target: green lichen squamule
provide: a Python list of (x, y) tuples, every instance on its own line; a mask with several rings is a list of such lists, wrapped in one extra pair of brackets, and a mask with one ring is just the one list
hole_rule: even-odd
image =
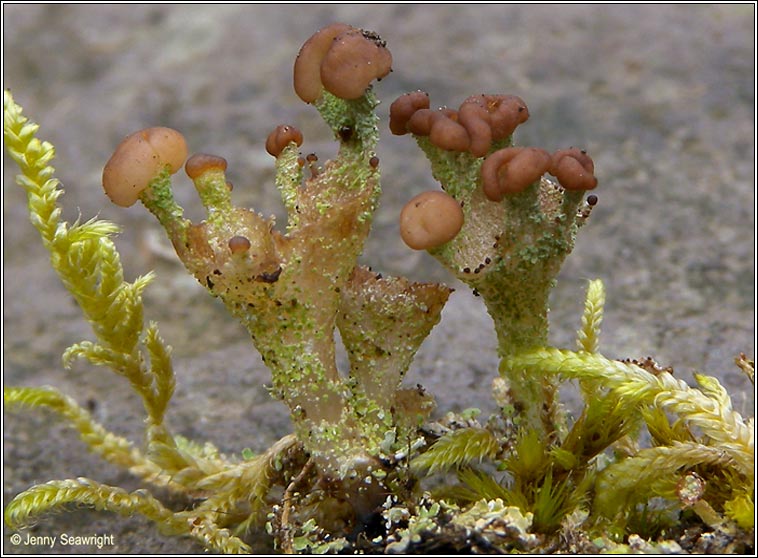
[[(575, 352), (548, 347), (547, 299), (561, 266), (597, 199), (581, 191), (595, 186), (590, 157), (575, 149), (553, 153), (514, 147), (513, 128), (525, 119), (523, 100), (507, 96), (471, 96), (456, 112), (422, 113), (430, 127), (442, 122), (433, 135), (416, 121), (412, 132), (463, 224), (428, 252), (481, 297), (492, 318), (498, 341), (499, 371), (493, 371), (493, 395), (501, 412), (480, 423), (474, 410), (430, 421), (435, 399), (420, 386), (401, 385), (417, 350), (439, 320), (451, 288), (383, 275), (358, 264), (380, 196), (377, 101), (373, 87), (343, 100), (317, 79), (329, 66), (295, 87), (317, 109), (340, 145), (333, 161), (300, 157), (300, 138), (275, 148), (275, 181), (288, 215), (285, 233), (253, 210), (234, 205), (221, 158), (204, 155), (186, 164), (207, 215), (201, 223), (190, 222), (172, 195), (170, 163), (159, 167), (138, 198), (158, 220), (187, 270), (243, 324), (272, 374), (272, 394), (288, 406), (295, 430), (258, 455), (224, 456), (213, 446), (175, 436), (163, 421), (176, 385), (170, 349), (153, 323), (144, 324), (141, 294), (154, 278), (151, 273), (127, 283), (112, 237), (119, 229), (107, 221), (64, 223), (57, 202), (62, 192), (50, 166), (55, 149), (36, 137), (38, 127), (26, 119), (8, 91), (4, 95), (4, 137), (7, 150), (22, 171), (16, 181), (27, 191), (30, 217), (51, 257), (51, 264), (91, 325), (94, 338), (71, 345), (62, 356), (65, 368), (80, 360), (115, 371), (141, 396), (147, 417), (144, 444), (138, 445), (105, 429), (71, 398), (48, 387), (5, 387), (7, 408), (46, 407), (71, 426), (94, 453), (156, 487), (162, 487), (188, 499), (186, 508), (174, 512), (145, 490), (129, 492), (82, 477), (36, 485), (16, 496), (5, 508), (6, 525), (21, 529), (44, 513), (78, 505), (151, 519), (164, 533), (192, 537), (209, 550), (228, 553), (250, 552), (248, 532), (266, 526), (283, 552), (414, 551), (428, 536), (478, 542), (498, 551), (547, 549), (565, 532), (593, 542), (597, 551), (624, 550), (640, 537), (633, 530), (640, 513), (654, 500), (665, 503), (654, 519), (663, 521), (666, 513), (692, 513), (711, 531), (734, 534), (754, 528), (753, 422), (736, 412), (726, 391), (716, 379), (699, 373), (693, 388), (653, 361), (615, 361), (602, 356), (599, 340), (606, 294), (601, 281), (589, 282)], [(365, 80), (377, 73), (358, 71), (366, 60), (386, 64), (389, 54), (378, 35), (339, 24), (326, 28), (327, 42), (307, 42), (299, 57), (321, 65), (334, 45), (365, 50), (353, 73)], [(572, 421), (559, 412), (558, 387), (565, 380), (578, 381), (585, 407)], [(439, 472), (456, 472), (457, 484), (444, 483), (428, 494), (422, 480)], [(496, 184), (482, 169), (490, 157), (519, 163), (497, 169)], [(337, 330), (347, 351), (349, 369), (338, 370), (334, 337)], [(370, 540), (354, 536), (373, 521), (383, 524), (384, 534)], [(736, 364), (752, 378), (754, 364), (742, 354)], [(672, 541), (651, 541), (646, 549), (674, 548)], [(495, 122), (504, 115), (516, 122), (509, 128)], [(517, 113), (498, 113), (501, 101)], [(476, 136), (489, 125), (494, 138)], [(558, 180), (534, 176), (534, 167)], [(646, 431), (652, 443), (645, 445), (639, 434)]]

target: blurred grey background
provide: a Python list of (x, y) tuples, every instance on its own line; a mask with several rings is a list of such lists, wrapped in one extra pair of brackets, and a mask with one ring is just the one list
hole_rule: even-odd
[[(117, 240), (128, 280), (155, 268), (159, 276), (145, 294), (146, 318), (159, 321), (162, 334), (173, 347), (178, 386), (168, 420), (175, 431), (198, 441), (214, 441), (224, 453), (263, 449), (291, 428), (284, 405), (270, 399), (263, 385), (270, 379), (244, 330), (182, 270), (154, 219), (140, 205), (126, 210), (108, 204), (100, 185), (101, 168), (122, 136), (145, 126), (166, 125), (183, 131), (192, 149), (226, 157), (237, 203), (283, 217), (273, 179), (273, 161), (262, 148), (267, 133), (279, 123), (293, 123), (305, 131), (305, 149), (327, 159), (336, 148), (315, 110), (299, 101), (291, 87), (291, 67), (301, 44), (316, 30), (336, 20), (379, 32), (394, 56), (393, 73), (376, 87), (384, 122), (380, 149), (384, 193), (363, 261), (382, 272), (423, 280), (453, 281), (429, 256), (409, 251), (398, 238), (398, 211), (412, 195), (434, 186), (427, 163), (410, 138), (390, 136), (385, 119), (392, 99), (418, 87), (430, 92), (433, 105), (457, 105), (468, 95), (481, 92), (517, 94), (527, 101), (532, 118), (517, 131), (516, 143), (553, 149), (574, 145), (587, 148), (597, 164), (599, 203), (562, 272), (551, 307), (552, 341), (572, 349), (587, 279), (604, 279), (608, 293), (601, 350), (612, 358), (652, 356), (690, 382), (693, 370), (717, 375), (728, 388), (738, 411), (753, 415), (753, 388), (732, 363), (740, 350), (753, 357), (755, 329), (755, 88), (754, 5), (212, 5), (3, 5), (4, 84), (58, 150), (54, 164), (67, 193), (61, 200), (67, 220), (98, 215), (124, 227)], [(3, 155), (4, 381), (6, 385), (54, 385), (89, 407), (108, 428), (141, 442), (143, 408), (124, 380), (83, 362), (64, 372), (59, 357), (68, 345), (93, 336), (49, 267), (48, 258), (25, 214), (25, 195), (13, 182), (16, 167)], [(423, 346), (407, 381), (421, 383), (437, 395), (440, 413), (476, 406), (491, 412), (490, 383), (496, 372), (495, 341), (484, 307), (464, 288), (457, 288), (437, 329)], [(4, 414), (4, 502), (36, 482), (82, 476), (132, 489), (140, 486), (130, 476), (88, 454), (76, 435), (43, 412)], [(82, 511), (41, 519), (32, 534), (114, 534), (116, 547), (10, 547), (7, 529), (3, 541), (6, 552), (201, 552), (195, 543), (162, 536), (143, 519)], [(201, 220), (202, 212), (189, 180), (178, 178), (175, 193), (191, 217)]]

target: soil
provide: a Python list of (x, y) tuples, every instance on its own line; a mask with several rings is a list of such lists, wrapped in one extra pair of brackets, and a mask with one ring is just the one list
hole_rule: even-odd
[[(58, 150), (54, 164), (67, 193), (62, 199), (66, 219), (98, 215), (124, 227), (117, 241), (129, 280), (154, 268), (159, 276), (145, 294), (147, 318), (157, 320), (173, 351), (178, 385), (169, 416), (173, 431), (199, 441), (211, 440), (225, 453), (262, 449), (291, 430), (285, 407), (267, 395), (268, 374), (243, 329), (182, 270), (153, 218), (138, 206), (125, 210), (109, 205), (99, 185), (102, 166), (121, 137), (151, 124), (182, 129), (192, 149), (225, 156), (237, 203), (284, 217), (273, 182), (273, 160), (262, 149), (267, 133), (280, 123), (297, 124), (305, 134), (305, 149), (328, 159), (336, 147), (314, 110), (297, 99), (291, 87), (291, 66), (301, 44), (316, 30), (335, 20), (378, 31), (394, 54), (393, 73), (376, 87), (385, 128), (379, 150), (385, 192), (363, 260), (381, 273), (448, 282), (457, 287), (439, 325), (423, 346), (406, 381), (422, 384), (437, 396), (439, 412), (477, 407), (493, 411), (490, 384), (497, 371), (494, 334), (481, 302), (444, 272), (428, 254), (409, 251), (400, 240), (396, 224), (400, 208), (411, 196), (435, 186), (424, 157), (409, 138), (391, 136), (386, 126), (389, 103), (400, 94), (422, 87), (436, 105), (456, 105), (470, 94), (502, 92), (522, 96), (532, 116), (517, 132), (516, 143), (555, 149), (575, 144), (588, 150), (596, 162), (600, 200), (559, 277), (551, 307), (552, 343), (572, 348), (587, 279), (603, 278), (608, 292), (601, 351), (613, 358), (652, 356), (690, 381), (693, 370), (714, 375), (730, 390), (737, 411), (753, 415), (754, 388), (732, 363), (738, 353), (755, 354), (754, 5), (300, 5), (3, 5), (3, 83)], [(64, 372), (59, 357), (69, 345), (92, 336), (74, 304), (49, 268), (48, 258), (27, 218), (23, 191), (13, 184), (14, 166), (3, 155), (3, 369), (5, 385), (54, 385), (92, 409), (96, 418), (115, 432), (140, 442), (143, 410), (126, 383), (107, 371), (81, 363)], [(82, 476), (134, 490), (135, 479), (87, 453), (84, 445), (49, 413), (27, 412), (4, 414), (4, 502), (35, 483)], [(38, 535), (113, 534), (113, 546), (13, 546), (6, 527), (2, 547), (7, 553), (201, 553), (203, 548), (191, 541), (163, 536), (145, 520), (82, 510), (44, 518), (28, 532)], [(188, 181), (178, 182), (177, 197), (192, 218), (202, 219), (201, 207)], [(569, 408), (577, 402), (567, 390)]]

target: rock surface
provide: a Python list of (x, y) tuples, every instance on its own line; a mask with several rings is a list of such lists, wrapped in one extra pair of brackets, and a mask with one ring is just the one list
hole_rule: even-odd
[[(532, 118), (517, 131), (516, 143), (555, 149), (575, 144), (587, 148), (596, 162), (600, 201), (566, 264), (554, 294), (551, 315), (553, 344), (572, 348), (587, 278), (603, 278), (609, 291), (601, 350), (611, 358), (653, 356), (688, 380), (694, 370), (717, 375), (732, 394), (737, 411), (753, 414), (753, 388), (731, 362), (741, 350), (753, 357), (755, 326), (753, 9), (751, 5), (514, 6), (398, 5), (190, 5), (16, 5), (4, 5), (4, 84), (58, 150), (54, 164), (67, 193), (62, 199), (67, 220), (98, 215), (124, 226), (117, 242), (129, 280), (154, 268), (159, 277), (145, 294), (147, 317), (159, 321), (162, 334), (174, 348), (178, 387), (168, 418), (174, 431), (200, 441), (211, 440), (228, 454), (249, 447), (259, 451), (291, 429), (285, 406), (270, 399), (264, 387), (270, 378), (242, 328), (182, 270), (152, 217), (138, 206), (125, 211), (109, 204), (100, 187), (101, 168), (122, 136), (148, 125), (167, 125), (184, 131), (192, 149), (225, 156), (237, 203), (282, 216), (273, 182), (273, 162), (262, 147), (268, 132), (280, 123), (297, 124), (305, 134), (304, 149), (328, 158), (335, 147), (315, 111), (298, 100), (291, 88), (291, 67), (300, 45), (317, 29), (336, 20), (379, 32), (394, 53), (393, 73), (376, 87), (384, 129), (380, 152), (384, 194), (364, 260), (379, 271), (418, 279), (451, 281), (432, 258), (403, 247), (396, 220), (404, 201), (434, 185), (426, 161), (408, 137), (392, 137), (386, 127), (389, 103), (400, 94), (421, 87), (430, 93), (433, 105), (456, 105), (473, 92), (505, 92), (523, 97)], [(54, 385), (94, 410), (95, 417), (116, 432), (140, 441), (143, 410), (126, 383), (108, 372), (82, 363), (63, 372), (59, 356), (68, 345), (92, 337), (70, 297), (58, 282), (25, 212), (23, 192), (13, 184), (14, 167), (4, 154), (3, 194), (4, 282), (4, 384), (9, 385)], [(437, 328), (424, 345), (406, 381), (423, 385), (436, 394), (440, 412), (476, 406), (491, 411), (490, 383), (496, 372), (495, 342), (487, 314), (477, 300), (459, 284)], [(36, 482), (81, 476), (134, 489), (135, 480), (87, 453), (74, 434), (45, 413), (5, 414), (4, 443), (4, 502)], [(193, 553), (203, 549), (190, 541), (162, 536), (146, 520), (82, 511), (44, 518), (29, 532), (35, 535), (114, 534), (113, 547), (11, 546), (6, 527), (3, 542), (6, 552)], [(188, 180), (177, 184), (177, 197), (193, 219), (202, 218), (200, 205)]]

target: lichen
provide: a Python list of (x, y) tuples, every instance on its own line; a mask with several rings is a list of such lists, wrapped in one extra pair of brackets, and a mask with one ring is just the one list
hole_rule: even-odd
[[(239, 458), (174, 434), (163, 421), (177, 382), (170, 350), (153, 321), (145, 325), (141, 294), (154, 278), (152, 272), (127, 283), (112, 237), (119, 228), (105, 221), (65, 223), (57, 202), (63, 192), (50, 165), (54, 146), (36, 138), (38, 127), (26, 119), (8, 91), (4, 96), (4, 145), (21, 170), (16, 182), (27, 191), (30, 219), (51, 255), (51, 264), (92, 327), (93, 338), (76, 343), (63, 353), (66, 368), (79, 358), (115, 371), (140, 395), (146, 413), (143, 447), (107, 430), (71, 398), (49, 387), (5, 387), (6, 408), (48, 407), (73, 428), (93, 452), (150, 484), (179, 494), (187, 505), (171, 509), (146, 490), (129, 492), (82, 477), (39, 484), (16, 496), (5, 508), (6, 525), (21, 529), (44, 513), (77, 505), (148, 518), (167, 533), (192, 537), (214, 552), (249, 552), (249, 532), (266, 528), (283, 552), (565, 551), (606, 552), (679, 552), (688, 536), (694, 549), (749, 550), (749, 533), (754, 527), (754, 424), (734, 410), (729, 394), (715, 378), (697, 373), (694, 388), (651, 359), (618, 361), (602, 356), (599, 339), (606, 293), (600, 280), (590, 281), (574, 351), (548, 346), (548, 299), (562, 265), (597, 201), (593, 161), (577, 148), (553, 152), (515, 146), (514, 131), (530, 115), (523, 100), (509, 95), (472, 95), (456, 110), (430, 111), (425, 93), (390, 109), (392, 133), (412, 133), (445, 192), (437, 195), (452, 212), (419, 202), (408, 215), (422, 228), (449, 214), (457, 221), (428, 244), (419, 244), (482, 299), (492, 318), (498, 341), (499, 370), (493, 372), (493, 397), (500, 410), (485, 420), (476, 408), (431, 419), (435, 398), (422, 387), (402, 384), (416, 352), (438, 322), (451, 288), (382, 274), (358, 264), (381, 194), (376, 92), (363, 80), (386, 76), (391, 55), (377, 34), (338, 24), (300, 54), (295, 70), (296, 92), (318, 111), (340, 145), (335, 159), (319, 164), (316, 154), (300, 157), (301, 133), (287, 124), (285, 139), (270, 149), (287, 220), (285, 233), (277, 230), (274, 221), (232, 203), (224, 158), (203, 154), (190, 157), (185, 168), (208, 215), (201, 223), (189, 221), (173, 196), (171, 174), (179, 168), (175, 161), (153, 160), (138, 200), (156, 217), (188, 272), (242, 324), (272, 375), (271, 394), (287, 406), (295, 430), (258, 455), (244, 448)], [(584, 408), (573, 418), (562, 411), (558, 388), (565, 381), (578, 382)], [(354, 78), (362, 94), (338, 98), (331, 74)], [(335, 335), (339, 331), (350, 366), (339, 370)], [(734, 362), (752, 381), (755, 364), (742, 353)], [(140, 158), (131, 170), (146, 171)], [(327, 51), (338, 43), (340, 56)]]

